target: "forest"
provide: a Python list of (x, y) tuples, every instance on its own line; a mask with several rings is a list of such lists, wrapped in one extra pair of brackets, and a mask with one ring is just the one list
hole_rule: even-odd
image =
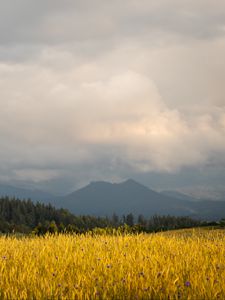
[[(126, 215), (119, 216), (114, 213), (110, 216), (106, 216), (102, 217), (86, 215), (75, 215), (64, 209), (57, 209), (50, 204), (47, 205), (39, 202), (34, 203), (30, 200), (20, 200), (15, 198), (3, 197), (0, 200), (0, 233), (22, 233), (26, 234), (33, 233), (39, 235), (45, 234), (47, 232), (54, 233), (58, 232), (75, 233), (83, 233), (93, 230), (107, 228), (107, 230), (115, 228), (114, 229), (124, 230), (134, 232), (153, 232), (184, 228), (189, 228), (210, 225), (219, 225), (213, 222), (209, 224), (200, 220), (193, 219), (187, 216), (177, 217), (168, 215), (164, 216), (154, 215), (147, 218), (144, 215), (134, 216), (131, 212)], [(221, 224), (225, 223), (221, 220)]]

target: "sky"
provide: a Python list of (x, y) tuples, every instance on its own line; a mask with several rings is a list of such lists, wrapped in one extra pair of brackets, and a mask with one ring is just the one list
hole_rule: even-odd
[(170, 187), (193, 185), (197, 180), (199, 185), (223, 185), (225, 177), (225, 2), (221, 0), (152, 0), (75, 0), (12, 0), (6, 1), (0, 0), (0, 182), (32, 184), (57, 192), (68, 191), (94, 180), (106, 180), (116, 182), (132, 177), (157, 188), (167, 179), (165, 186)]

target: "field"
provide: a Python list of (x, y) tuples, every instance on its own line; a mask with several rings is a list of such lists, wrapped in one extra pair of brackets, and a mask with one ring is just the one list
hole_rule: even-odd
[(129, 235), (121, 236), (62, 235), (39, 237), (0, 237), (0, 299), (7, 299), (225, 299), (225, 235), (223, 230), (201, 230), (197, 229), (154, 234)]

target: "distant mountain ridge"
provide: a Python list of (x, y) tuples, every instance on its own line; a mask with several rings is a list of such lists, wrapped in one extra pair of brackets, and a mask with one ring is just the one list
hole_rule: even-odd
[(49, 202), (53, 201), (54, 196), (51, 194), (40, 190), (34, 189), (27, 189), (13, 186), (5, 184), (0, 184), (0, 196), (2, 197), (6, 196), (10, 197), (14, 197), (22, 200), (23, 199), (30, 199), (34, 201), (41, 201), (46, 203)]
[(103, 181), (94, 181), (87, 185), (69, 194), (62, 197), (57, 197), (43, 191), (18, 188), (7, 185), (0, 185), (0, 196), (4, 196), (15, 197), (21, 199), (30, 199), (34, 201), (39, 201), (45, 203), (50, 203), (59, 208), (65, 208), (77, 215), (111, 216), (114, 213), (120, 215), (132, 213), (136, 216), (140, 214), (149, 217), (155, 214), (163, 215), (188, 216), (210, 220), (217, 220), (225, 217), (225, 201), (197, 200), (181, 193), (171, 191), (161, 192), (157, 192), (131, 179), (119, 183), (111, 183)]

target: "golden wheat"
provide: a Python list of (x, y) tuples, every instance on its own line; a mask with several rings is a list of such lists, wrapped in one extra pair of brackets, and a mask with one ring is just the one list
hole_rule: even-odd
[(117, 236), (67, 235), (62, 235), (39, 237), (25, 237), (21, 238), (5, 237), (0, 237), (0, 299), (7, 299), (225, 299), (225, 236), (223, 231), (189, 230), (156, 234), (150, 234)]

